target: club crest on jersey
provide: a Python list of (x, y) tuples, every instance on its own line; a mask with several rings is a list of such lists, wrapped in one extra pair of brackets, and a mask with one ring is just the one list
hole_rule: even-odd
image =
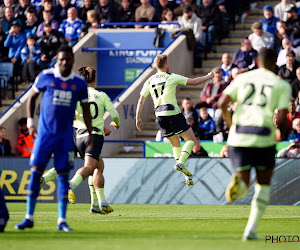
[(62, 84), (61, 82), (61, 87), (62, 89), (66, 89), (67, 87), (67, 85), (64, 81)]
[(55, 83), (53, 81), (51, 84), (50, 82), (50, 87), (55, 87)]
[(77, 87), (74, 83), (72, 86), (71, 84), (71, 90), (74, 91), (78, 88)]

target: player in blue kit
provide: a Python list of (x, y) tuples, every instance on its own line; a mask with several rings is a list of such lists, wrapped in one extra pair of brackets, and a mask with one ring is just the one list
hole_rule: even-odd
[(4, 196), (0, 187), (0, 234), (2, 231), (3, 233), (7, 222), (9, 218), (9, 214), (6, 206)]
[[(88, 133), (88, 144), (92, 148), (93, 141), (91, 134), (92, 131), (90, 111), (88, 101), (87, 85), (84, 79), (72, 71), (72, 67), (74, 63), (74, 57), (71, 46), (61, 46), (57, 52), (57, 63), (56, 67), (42, 71), (35, 80), (28, 100), (27, 109), (28, 116), (27, 123), (30, 133), (34, 132), (33, 116), (35, 108), (35, 102), (40, 92), (43, 92), (41, 104), (41, 110), (37, 132), (37, 136), (30, 160), (31, 170), (32, 172), (28, 189), (26, 214), (24, 220), (15, 226), (16, 229), (33, 228), (33, 215), (37, 198), (39, 194), (40, 186), (40, 180), (50, 158), (54, 153), (54, 164), (58, 174), (58, 186), (57, 190), (58, 204), (58, 213), (57, 230), (62, 230), (66, 232), (73, 230), (66, 224), (66, 214), (68, 199), (67, 200), (69, 187), (68, 178), (70, 169), (72, 169), (74, 164), (73, 139), (73, 123), (75, 110), (77, 101), (80, 101), (83, 109), (84, 119)], [(86, 151), (89, 152), (89, 146)]]

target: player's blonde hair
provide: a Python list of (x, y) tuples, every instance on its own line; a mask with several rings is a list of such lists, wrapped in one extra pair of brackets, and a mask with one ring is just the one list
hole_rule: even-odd
[(163, 54), (159, 55), (157, 55), (154, 61), (154, 66), (159, 69), (162, 69), (167, 61), (167, 55)]

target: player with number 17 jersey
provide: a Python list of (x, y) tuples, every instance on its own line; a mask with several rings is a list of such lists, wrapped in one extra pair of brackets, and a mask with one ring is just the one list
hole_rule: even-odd
[(152, 76), (146, 81), (140, 94), (145, 97), (150, 94), (152, 98), (154, 104), (155, 112), (156, 116), (168, 116), (175, 115), (181, 113), (177, 103), (176, 94), (176, 89), (177, 85), (187, 85), (188, 78), (184, 76), (163, 72), (159, 72)]

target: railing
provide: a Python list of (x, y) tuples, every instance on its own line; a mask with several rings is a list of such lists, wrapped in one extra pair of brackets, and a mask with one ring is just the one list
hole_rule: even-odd
[(165, 25), (166, 24), (173, 24), (178, 26), (178, 28), (180, 28), (180, 24), (177, 22), (113, 22), (109, 23), (103, 23), (101, 24), (101, 28), (116, 26), (132, 26), (136, 25), (151, 26), (157, 26), (161, 24)]
[(138, 144), (142, 144), (143, 149), (142, 156), (145, 157), (145, 142), (141, 140), (104, 140), (104, 143), (123, 143)]

